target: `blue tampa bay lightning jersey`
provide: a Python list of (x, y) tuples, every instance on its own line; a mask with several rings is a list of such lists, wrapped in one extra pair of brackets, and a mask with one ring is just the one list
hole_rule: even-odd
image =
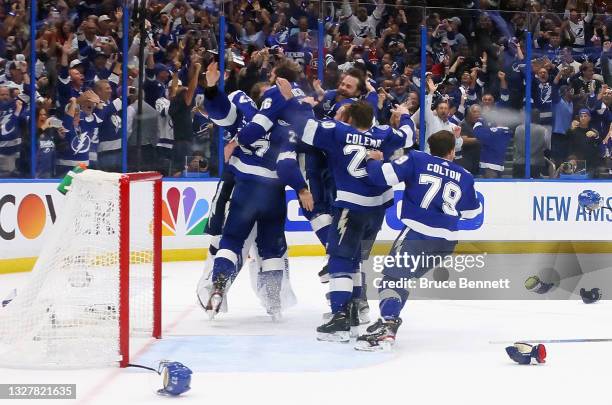
[(483, 219), (483, 205), (474, 188), (474, 180), (472, 175), (466, 170), (457, 164), (424, 152), (410, 150), (407, 154), (391, 162), (383, 162), (372, 160), (367, 161), (368, 179), (374, 184), (392, 186), (401, 182), (405, 182), (401, 213), (402, 222), (413, 230), (429, 237), (442, 238), (449, 240), (457, 240), (457, 231), (465, 229), (476, 229), (480, 225), (470, 228), (464, 226), (466, 222), (481, 224)]
[(11, 102), (4, 102), (0, 103), (0, 155), (9, 155), (18, 154), (20, 150), (22, 140), (21, 137), (22, 135), (20, 130), (22, 121), (26, 120), (28, 108), (24, 105), (18, 115), (15, 114), (16, 110), (16, 105), (14, 101)]
[(77, 125), (75, 125), (74, 119), (67, 114), (62, 118), (63, 127), (67, 130), (64, 136), (65, 146), (57, 149), (57, 164), (63, 166), (69, 166), (73, 167), (82, 164), (88, 165), (90, 160), (95, 152), (95, 145), (98, 141), (98, 133), (101, 120), (94, 114), (88, 115), (84, 112), (80, 112), (80, 118)]
[[(324, 94), (323, 98), (320, 104), (323, 110), (323, 115), (328, 118), (333, 119), (338, 110), (344, 105), (354, 103), (360, 100), (358, 97), (350, 98), (344, 98), (337, 102), (338, 90), (327, 90)], [(378, 112), (378, 96), (376, 92), (370, 92), (363, 98), (374, 108), (375, 116), (377, 116)]]
[(270, 126), (263, 134), (258, 128), (250, 133), (244, 129), (252, 123), (256, 115), (261, 115), (252, 99), (241, 91), (232, 92), (229, 96), (219, 90), (213, 97), (204, 99), (204, 105), (212, 122), (225, 128), (231, 136), (236, 136), (239, 146), (234, 152), (229, 161), (230, 170), (235, 174), (237, 178), (276, 183), (288, 185), (296, 190), (305, 188), (306, 184), (299, 169), (295, 148), (297, 144), (297, 137), (286, 122), (274, 119), (277, 125)]
[(208, 113), (211, 121), (218, 126), (224, 128), (230, 137), (234, 137), (253, 117), (258, 112), (257, 107), (253, 100), (242, 91), (238, 90), (227, 95), (221, 91), (217, 91), (213, 97), (206, 97), (203, 101), (204, 106)]
[(474, 124), (473, 131), (474, 136), (479, 140), (481, 147), (479, 167), (483, 168), (487, 168), (498, 171), (503, 171), (504, 167), (506, 151), (512, 137), (512, 133), (508, 127), (492, 127), (481, 119)]
[(301, 140), (305, 143), (325, 151), (334, 177), (336, 188), (336, 198), (333, 206), (358, 210), (390, 206), (393, 202), (393, 191), (388, 185), (374, 185), (367, 181), (366, 162), (368, 150), (380, 150), (387, 158), (397, 149), (411, 146), (413, 142), (412, 133), (404, 130), (408, 127), (409, 115), (404, 115), (400, 121), (400, 130), (396, 130), (388, 126), (374, 126), (370, 130), (363, 132), (345, 123), (337, 121), (319, 121), (311, 119), (306, 122)]
[(290, 122), (296, 116), (302, 117), (303, 119), (314, 118), (312, 108), (309, 104), (301, 102), (306, 96), (296, 83), (292, 83), (294, 98), (289, 102), (285, 99), (276, 86), (273, 86), (264, 92), (260, 109), (253, 117), (251, 121), (245, 126), (241, 132), (241, 136), (246, 140), (253, 141), (264, 136), (273, 126), (276, 120), (279, 119), (285, 122)]

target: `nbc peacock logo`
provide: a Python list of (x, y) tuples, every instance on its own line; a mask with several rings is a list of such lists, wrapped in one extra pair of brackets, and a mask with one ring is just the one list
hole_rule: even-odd
[(198, 199), (195, 189), (191, 187), (186, 187), (181, 191), (176, 187), (171, 187), (167, 190), (165, 198), (162, 204), (162, 236), (175, 236), (178, 234), (189, 236), (203, 235), (208, 219), (209, 204), (207, 200), (203, 198)]

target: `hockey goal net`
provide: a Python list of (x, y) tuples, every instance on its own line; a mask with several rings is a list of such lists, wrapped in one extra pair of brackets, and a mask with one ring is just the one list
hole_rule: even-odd
[(153, 172), (126, 174), (108, 173), (92, 169), (75, 175), (60, 214), (45, 242), (28, 282), (5, 308), (0, 308), (0, 366), (27, 367), (84, 367), (113, 365), (128, 366), (130, 351), (130, 337), (139, 336), (161, 337), (161, 175)]

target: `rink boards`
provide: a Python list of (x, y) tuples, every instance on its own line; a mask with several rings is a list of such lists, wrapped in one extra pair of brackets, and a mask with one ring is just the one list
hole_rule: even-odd
[[(612, 211), (604, 210), (589, 214), (578, 206), (577, 197), (582, 190), (591, 189), (600, 193), (608, 205), (612, 205), (612, 182), (558, 181), (478, 181), (475, 188), (485, 197), (485, 218), (483, 226), (479, 230), (461, 233), (462, 247), (469, 250), (472, 245), (485, 245), (489, 251), (504, 253), (547, 252), (568, 249), (579, 250), (586, 253), (612, 252), (611, 238)], [(0, 273), (26, 271), (31, 268), (50, 228), (62, 211), (63, 197), (56, 189), (57, 181), (11, 180), (0, 182)], [(204, 257), (207, 240), (203, 234), (217, 182), (211, 179), (204, 181), (168, 179), (163, 182), (163, 260), (196, 260)], [(323, 250), (311, 231), (309, 223), (302, 215), (294, 191), (287, 189), (288, 216), (286, 226), (286, 233), (291, 255), (298, 256), (323, 254)], [(402, 191), (399, 187), (396, 191), (396, 204), (388, 209), (379, 240), (393, 240), (402, 226), (399, 216)], [(574, 241), (569, 248), (565, 241)]]

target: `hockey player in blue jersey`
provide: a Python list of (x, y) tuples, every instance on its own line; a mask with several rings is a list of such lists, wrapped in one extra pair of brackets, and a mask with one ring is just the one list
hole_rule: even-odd
[(227, 140), (225, 149), (228, 165), (223, 173), (212, 201), (211, 214), (205, 230), (206, 234), (212, 236), (209, 248), (209, 256), (214, 259), (220, 239), (225, 218), (226, 207), (235, 184), (234, 171), (229, 160), (235, 152), (236, 142), (232, 140), (238, 132), (257, 112), (257, 107), (251, 98), (241, 91), (237, 91), (227, 95), (220, 91), (217, 85), (220, 75), (217, 64), (213, 62), (207, 68), (206, 76), (207, 86), (204, 91), (204, 105), (212, 122), (219, 127), (224, 129)]
[(276, 112), (273, 108), (284, 108), (287, 104), (284, 98), (274, 105), (264, 96), (261, 108), (253, 117), (251, 123), (257, 123), (255, 130), (247, 130), (249, 123), (237, 133), (236, 139), (239, 146), (229, 161), (235, 177), (235, 183), (218, 250), (214, 259), (212, 279), (214, 288), (205, 306), (209, 316), (214, 317), (219, 310), (226, 292), (239, 270), (237, 266), (245, 241), (256, 224), (257, 226), (256, 242), (262, 264), (262, 272), (260, 280), (263, 288), (274, 290), (269, 292), (269, 297), (277, 297), (277, 302), (271, 304), (269, 311), (273, 317), (280, 313), (280, 290), (286, 264), (286, 244), (284, 230), (286, 211), (284, 188), (286, 184), (295, 189), (301, 197), (301, 201), (306, 209), (312, 209), (312, 199), (298, 166), (295, 151), (297, 139), (287, 123), (280, 121), (274, 126)]
[[(293, 103), (288, 104), (277, 87), (273, 86), (262, 94), (261, 109), (245, 127), (241, 132), (250, 137), (260, 136), (277, 124), (277, 120), (289, 122), (295, 117), (302, 117), (306, 119), (314, 116), (311, 105), (307, 103), (305, 95), (295, 82), (298, 78), (299, 70), (295, 63), (285, 60), (275, 66), (271, 73), (270, 84), (275, 83), (278, 77), (289, 80), (295, 100)], [(324, 155), (310, 147), (299, 144), (296, 152), (303, 154), (304, 168), (310, 192), (314, 201), (314, 207), (312, 211), (304, 210), (303, 214), (309, 220), (313, 230), (322, 244), (326, 246), (328, 231), (331, 221), (330, 210), (331, 204), (330, 181), (333, 186), (333, 182), (326, 173), (327, 163)], [(290, 160), (296, 157), (287, 155)]]
[[(387, 158), (397, 149), (412, 146), (413, 140), (404, 129), (409, 125), (410, 117), (404, 113), (400, 119), (400, 131), (387, 126), (371, 126), (374, 110), (367, 102), (361, 101), (343, 107), (344, 113), (343, 121), (318, 121), (314, 119), (303, 120), (299, 117), (293, 117), (292, 121), (301, 137), (302, 142), (325, 151), (332, 167), (337, 192), (332, 211), (332, 222), (327, 242), (328, 264), (330, 276), (330, 300), (332, 312), (332, 318), (317, 329), (319, 340), (336, 341), (348, 341), (351, 326), (359, 326), (357, 309), (352, 300), (361, 298), (361, 273), (357, 271), (362, 259), (368, 257), (374, 241), (383, 221), (386, 208), (393, 204), (393, 190), (387, 185), (378, 186), (370, 184), (366, 181), (365, 160), (369, 149), (381, 150)], [(290, 90), (280, 82), (281, 90), (287, 97), (291, 96)]]
[(331, 119), (334, 118), (337, 112), (343, 105), (353, 103), (363, 98), (370, 103), (375, 110), (375, 117), (377, 113), (378, 95), (376, 91), (369, 83), (360, 69), (352, 68), (345, 73), (339, 83), (337, 89), (324, 91), (319, 80), (314, 80), (313, 85), (318, 97), (319, 104), (315, 110), (320, 109), (322, 113), (320, 118), (326, 117)]
[[(340, 120), (342, 115), (337, 113), (343, 106), (351, 104), (363, 99), (369, 103), (374, 109), (374, 118), (378, 113), (378, 96), (376, 91), (366, 79), (365, 74), (359, 69), (353, 68), (344, 73), (338, 84), (337, 89), (325, 91), (321, 86), (321, 82), (316, 79), (313, 83), (317, 96), (318, 102), (314, 109), (318, 118), (324, 118)], [(335, 198), (336, 191), (333, 178), (324, 151), (319, 151), (311, 154), (309, 163), (311, 167), (317, 168), (315, 177), (318, 181), (313, 190), (317, 202), (313, 216), (317, 219), (313, 223), (313, 228), (324, 221), (329, 225), (331, 218), (331, 205)], [(326, 264), (319, 273), (320, 280), (325, 283), (329, 281), (329, 274), (328, 267)], [(321, 231), (327, 233), (327, 226)]]
[[(382, 158), (379, 153), (369, 152), (366, 169), (368, 181), (377, 186), (393, 186), (403, 182), (405, 186), (402, 203), (401, 219), (405, 226), (396, 240), (389, 256), (403, 255), (445, 257), (454, 251), (459, 230), (475, 229), (483, 223), (483, 204), (480, 196), (475, 192), (473, 176), (469, 172), (453, 162), (455, 151), (455, 136), (450, 131), (442, 130), (431, 135), (428, 142), (431, 154), (413, 150), (393, 162), (386, 162), (378, 160)], [(413, 267), (400, 267), (399, 264), (385, 268), (379, 290), (381, 318), (367, 329), (367, 333), (357, 339), (356, 349), (368, 351), (387, 349), (393, 345), (397, 331), (402, 322), (399, 315), (408, 298), (408, 290), (400, 287), (407, 284), (406, 279), (422, 277), (430, 269), (425, 262)]]
[[(197, 295), (202, 306), (206, 309), (207, 301), (214, 287), (211, 278), (211, 272), (226, 219), (227, 206), (234, 189), (236, 175), (244, 176), (234, 164), (242, 165), (240, 156), (244, 154), (243, 148), (236, 148), (236, 140), (230, 140), (225, 148), (225, 157), (228, 164), (217, 187), (212, 203), (211, 214), (205, 231), (211, 238), (208, 257), (205, 263), (204, 273), (198, 284)], [(207, 67), (204, 104), (212, 121), (226, 130), (226, 138), (235, 138), (241, 129), (258, 111), (257, 106), (253, 99), (240, 90), (227, 95), (220, 91), (216, 85), (220, 76), (216, 63), (212, 63)], [(279, 291), (271, 291), (275, 297), (270, 297), (268, 284), (277, 280), (269, 280), (263, 269), (261, 258), (254, 243), (256, 229), (249, 230), (249, 234), (241, 254), (237, 254), (236, 273), (240, 270), (249, 253), (252, 259), (249, 263), (251, 270), (251, 276), (255, 279), (256, 291), (268, 313), (275, 318), (279, 315), (276, 296)], [(279, 179), (283, 184), (291, 184), (290, 176), (295, 173), (294, 167), (297, 161), (283, 158), (279, 160), (277, 166), (281, 169)], [(295, 299), (290, 286), (287, 272), (288, 268), (285, 265), (285, 275), (281, 284), (281, 306), (285, 308), (293, 304)], [(308, 188), (299, 190), (298, 194), (303, 205), (312, 210)], [(257, 83), (251, 92), (256, 97), (270, 87), (267, 83)], [(227, 311), (227, 300), (223, 300), (222, 310)], [(279, 133), (286, 133), (287, 127), (275, 130)], [(287, 265), (286, 254), (282, 259)], [(285, 172), (290, 177), (284, 176)]]

